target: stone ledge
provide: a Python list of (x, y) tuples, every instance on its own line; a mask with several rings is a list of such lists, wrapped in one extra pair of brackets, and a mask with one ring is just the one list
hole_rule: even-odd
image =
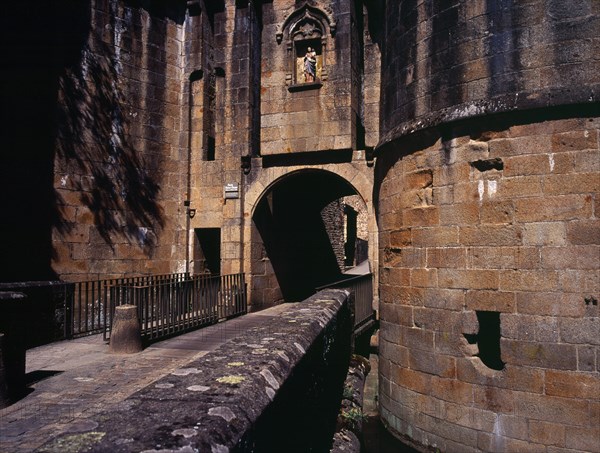
[(278, 390), (287, 380), (306, 353), (326, 329), (337, 329), (336, 321), (343, 307), (347, 307), (348, 293), (343, 290), (324, 290), (301, 303), (291, 304), (283, 310), (279, 317), (266, 319), (264, 325), (241, 332), (236, 338), (201, 358), (191, 362), (140, 391), (111, 409), (88, 420), (84, 431), (63, 434), (46, 444), (40, 451), (64, 451), (67, 446), (75, 451), (114, 452), (147, 451), (189, 451), (226, 452), (234, 448), (243, 451), (245, 435), (253, 429), (257, 421), (274, 400)]

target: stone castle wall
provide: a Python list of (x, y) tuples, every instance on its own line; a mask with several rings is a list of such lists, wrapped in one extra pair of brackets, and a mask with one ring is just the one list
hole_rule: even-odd
[(598, 92), (598, 40), (596, 31), (599, 27), (600, 15), (598, 2), (591, 0), (564, 2), (559, 0), (518, 2), (488, 1), (484, 2), (450, 1), (420, 2), (416, 0), (405, 0), (388, 4), (386, 15), (385, 50), (382, 56), (382, 89), (381, 142), (386, 142), (403, 134), (444, 122), (497, 112), (569, 103), (594, 101)]
[(351, 15), (350, 2), (329, 1), (315, 2), (320, 11), (314, 14), (315, 19), (323, 21), (322, 33), (316, 41), (323, 42), (320, 56), (323, 72), (319, 79), (321, 85), (308, 89), (303, 88), (304, 76), (294, 69), (297, 56), (296, 42), (289, 35), (298, 19), (293, 16), (298, 3), (285, 0), (276, 0), (262, 8), (264, 25), (262, 35), (263, 49), (261, 91), (261, 155), (268, 155), (311, 151), (349, 149), (355, 148), (355, 125), (356, 107), (353, 101), (356, 97), (352, 92), (352, 67), (356, 65), (352, 57)]
[(600, 178), (599, 141), (597, 52), (598, 38), (591, 31), (599, 22), (597, 3), (583, 0), (567, 7), (565, 2), (418, 2), (404, 1), (388, 6), (382, 82), (382, 136), (376, 164), (375, 200), (380, 234), (380, 401), (382, 418), (392, 432), (449, 452), (490, 451), (598, 451), (600, 401), (599, 312), (600, 252), (598, 196)]
[(174, 5), (158, 10), (137, 8), (125, 2), (97, 0), (89, 8), (89, 31), (78, 60), (64, 71), (60, 78), (54, 184), (60, 218), (53, 229), (54, 269), (65, 281), (132, 274), (156, 274), (183, 271), (185, 267), (185, 209), (183, 205), (186, 190), (187, 150), (180, 142), (185, 130), (181, 107), (183, 63), (183, 23), (186, 5)]

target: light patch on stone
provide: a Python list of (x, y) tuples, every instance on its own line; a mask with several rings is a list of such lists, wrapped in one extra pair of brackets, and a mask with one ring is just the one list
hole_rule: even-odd
[(267, 352), (268, 352), (268, 350), (264, 348), (257, 348), (252, 351), (252, 354), (263, 354)]
[(275, 391), (270, 387), (265, 387), (265, 390), (267, 395), (271, 401), (274, 399), (275, 395)]
[(233, 367), (239, 367), (245, 365), (245, 363), (243, 362), (231, 362), (226, 364), (228, 365), (226, 366)]
[(140, 451), (142, 452), (139, 453), (198, 453), (198, 450), (188, 445), (175, 449), (164, 449), (156, 450), (158, 449)]
[(218, 416), (222, 418), (228, 422), (228, 423), (235, 418), (236, 418), (236, 416), (231, 409), (225, 406), (218, 406), (220, 407), (216, 407), (209, 409), (208, 414), (209, 415), (214, 416)]
[(229, 448), (220, 444), (216, 444), (211, 446), (211, 453), (229, 453)]
[(207, 386), (197, 385), (193, 385), (186, 388), (190, 391), (200, 392), (204, 392), (210, 389), (211, 388)]
[(160, 383), (162, 384), (157, 384), (156, 383), (155, 388), (163, 389), (167, 389), (175, 387), (174, 386), (174, 384), (170, 383)]
[(180, 429), (174, 430), (171, 434), (174, 436), (182, 436), (185, 438), (189, 438), (197, 435), (197, 431), (193, 429), (189, 428), (185, 429)]
[(488, 196), (491, 197), (492, 197), (496, 194), (497, 188), (497, 181), (493, 180), (488, 180), (487, 183)]
[(198, 374), (202, 371), (196, 368), (182, 368), (172, 372), (171, 374), (178, 376), (184, 376), (192, 374)]
[(260, 341), (263, 342), (269, 342), (275, 340), (275, 338), (271, 337), (268, 337), (264, 338)]
[(89, 377), (76, 377), (73, 379), (79, 382), (92, 382), (96, 379)]
[(287, 362), (291, 361), (290, 360), (289, 357), (284, 353), (286, 352), (281, 351), (277, 351), (277, 354), (283, 359)]
[(483, 199), (484, 193), (485, 191), (484, 182), (483, 180), (479, 180), (478, 184), (478, 188), (479, 200), (482, 201)]
[(306, 353), (305, 349), (299, 344), (300, 343), (294, 342), (294, 344), (299, 351), (303, 354), (305, 354)]
[(69, 177), (70, 176), (66, 175), (61, 178), (61, 185), (62, 187), (66, 187), (67, 183), (67, 181)]
[(91, 449), (94, 445), (101, 441), (106, 434), (105, 432), (97, 432), (93, 431), (90, 432), (75, 434), (55, 439), (49, 449), (50, 451), (73, 452), (85, 451)]
[(290, 323), (296, 323), (297, 321), (293, 319), (288, 321)]
[(134, 442), (134, 440), (133, 438), (129, 438), (123, 439), (125, 438), (121, 438), (116, 440), (115, 439), (115, 444), (118, 445), (125, 445)]
[(271, 387), (273, 387), (273, 389), (278, 389), (280, 385), (276, 379), (271, 372), (267, 369), (263, 369), (260, 373)]
[(81, 433), (95, 430), (98, 426), (98, 422), (92, 420), (86, 419), (82, 419), (84, 420), (79, 420), (74, 423), (70, 424), (66, 431), (68, 433)]
[(238, 384), (245, 380), (246, 379), (242, 376), (238, 375), (228, 375), (230, 376), (225, 376), (217, 378), (216, 381), (220, 383), (223, 383), (233, 385)]
[(554, 158), (554, 154), (549, 154), (549, 159), (550, 171), (552, 172), (554, 171), (555, 163)]

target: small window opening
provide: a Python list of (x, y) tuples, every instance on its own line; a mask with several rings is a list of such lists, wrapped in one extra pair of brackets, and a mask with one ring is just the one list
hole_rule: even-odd
[(214, 161), (215, 159), (215, 138), (212, 136), (207, 136), (206, 141), (207, 139), (206, 148), (206, 160), (209, 161)]
[(193, 272), (196, 274), (210, 274), (215, 275), (220, 274), (221, 250), (221, 230), (218, 228), (195, 228), (194, 252), (193, 261)]
[(477, 344), (479, 351), (477, 355), (483, 363), (489, 368), (495, 370), (504, 370), (505, 363), (501, 360), (500, 339), (500, 313), (489, 311), (476, 311), (479, 326), (479, 330), (477, 334), (464, 334), (469, 344)]

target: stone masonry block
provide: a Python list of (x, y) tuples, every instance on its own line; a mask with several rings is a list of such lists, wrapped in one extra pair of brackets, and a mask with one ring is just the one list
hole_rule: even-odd
[(458, 311), (463, 308), (465, 297), (465, 292), (460, 289), (448, 289), (428, 288), (424, 290), (423, 306), (427, 307), (436, 308), (440, 308), (448, 310)]
[(452, 378), (456, 375), (454, 358), (429, 352), (421, 351), (414, 352), (413, 354), (409, 348), (409, 365), (411, 369), (446, 378)]
[(552, 368), (562, 370), (577, 370), (576, 357), (576, 349), (573, 345), (559, 344), (550, 344), (534, 342), (528, 342), (512, 340), (501, 338), (501, 355), (504, 362), (511, 365), (517, 365), (548, 368)]
[(474, 406), (486, 410), (491, 411), (497, 414), (511, 414), (514, 412), (515, 398), (515, 392), (511, 389), (505, 389), (497, 387), (481, 386), (473, 386), (474, 396)]
[(559, 320), (561, 339), (564, 343), (572, 344), (593, 345), (600, 345), (600, 317), (586, 317), (584, 318), (563, 318)]
[(438, 283), (440, 288), (484, 289), (499, 289), (499, 277), (497, 271), (485, 270), (470, 270), (448, 269), (440, 269), (438, 273)]
[(470, 310), (481, 311), (492, 311), (510, 313), (516, 311), (516, 297), (514, 292), (488, 291), (469, 290), (466, 294), (466, 308)]
[(514, 213), (514, 206), (511, 200), (504, 200), (502, 201), (489, 201), (482, 204), (481, 213), (481, 224), (509, 224), (513, 223)]
[(600, 292), (600, 269), (590, 270), (574, 270), (567, 269), (558, 272), (559, 274), (558, 284), (561, 290), (568, 293), (571, 292), (581, 292), (594, 294)]
[(537, 222), (567, 220), (577, 220), (589, 218), (592, 213), (592, 197), (589, 195), (566, 195), (562, 196), (550, 196), (542, 198), (524, 198), (515, 200), (515, 220), (519, 222)]
[(512, 176), (543, 175), (550, 173), (550, 160), (548, 154), (535, 154), (537, 155), (523, 156), (519, 156), (509, 157), (504, 159), (504, 175), (509, 177)]
[(552, 136), (552, 152), (563, 152), (575, 150), (594, 149), (598, 149), (598, 135), (587, 130), (579, 131), (572, 131), (554, 134)]
[(596, 426), (584, 427), (569, 427), (566, 430), (566, 445), (568, 451), (598, 451), (598, 441), (600, 438), (600, 427)]
[(595, 270), (600, 268), (600, 246), (590, 245), (584, 246), (558, 247), (547, 247), (541, 250), (542, 264), (543, 268), (550, 269), (582, 269)]
[(598, 363), (597, 352), (600, 348), (591, 346), (577, 346), (577, 355), (578, 371), (587, 371), (591, 372), (596, 371), (600, 371), (600, 366)]
[(554, 291), (558, 289), (559, 285), (558, 272), (547, 270), (523, 270), (519, 271), (511, 270), (502, 270), (499, 276), (499, 289), (506, 291)]
[(473, 202), (473, 203), (456, 204), (440, 206), (439, 210), (440, 222), (441, 225), (471, 225), (479, 222), (480, 210), (479, 205)]
[(545, 384), (546, 394), (549, 395), (570, 398), (575, 398), (596, 400), (600, 400), (600, 379), (595, 373), (567, 372), (551, 370), (547, 370), (545, 374)]
[(425, 246), (429, 247), (450, 246), (459, 244), (459, 231), (458, 227), (452, 226), (447, 227), (427, 228), (413, 228), (412, 231), (413, 246)]
[(442, 248), (427, 248), (427, 267), (432, 268), (466, 268), (466, 249), (462, 247), (444, 247)]
[(546, 421), (554, 423), (576, 426), (588, 426), (590, 414), (587, 401), (568, 398), (563, 398), (526, 393), (521, 393), (516, 401), (515, 415), (532, 419)]
[(552, 445), (560, 447), (565, 447), (565, 425), (535, 420), (529, 420), (529, 441), (545, 445)]
[(554, 175), (550, 175), (543, 178), (542, 181), (544, 193), (551, 195), (576, 194), (600, 192), (600, 178), (597, 173), (578, 173), (576, 174)]
[(460, 241), (462, 245), (501, 246), (521, 245), (522, 239), (521, 228), (513, 225), (487, 225), (476, 227), (465, 226), (460, 228)]
[(582, 245), (586, 245), (591, 244), (600, 245), (600, 220), (579, 220), (567, 223), (567, 239), (571, 244)]
[(538, 223), (530, 223), (523, 225), (522, 229), (523, 237), (523, 245), (529, 245), (540, 246), (544, 245), (557, 246), (566, 245), (566, 241), (567, 237), (566, 232), (566, 225), (562, 222), (542, 222)]

